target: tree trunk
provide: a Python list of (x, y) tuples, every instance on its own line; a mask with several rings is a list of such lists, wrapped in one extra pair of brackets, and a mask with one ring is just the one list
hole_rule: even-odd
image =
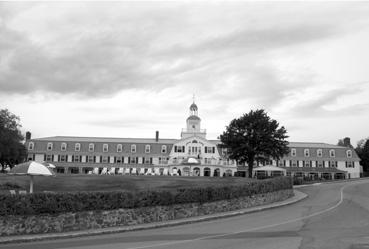
[(248, 160), (248, 177), (251, 178), (253, 177), (252, 172), (253, 174), (253, 170), (254, 158), (250, 158), (250, 160)]

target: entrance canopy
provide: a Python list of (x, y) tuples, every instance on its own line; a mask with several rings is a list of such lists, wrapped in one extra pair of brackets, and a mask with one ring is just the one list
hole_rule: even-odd
[(182, 164), (187, 165), (199, 165), (201, 164), (200, 160), (192, 157), (189, 157), (185, 159), (182, 161)]
[(268, 166), (264, 166), (258, 167), (253, 169), (254, 175), (255, 176), (258, 178), (262, 177), (262, 178), (266, 177), (281, 176), (285, 176), (286, 174), (286, 169), (285, 169), (270, 165), (266, 165)]
[(275, 166), (269, 165), (264, 166), (258, 167), (253, 169), (254, 172), (263, 171), (272, 172), (276, 171), (280, 171), (285, 173), (286, 171), (286, 169), (280, 168)]

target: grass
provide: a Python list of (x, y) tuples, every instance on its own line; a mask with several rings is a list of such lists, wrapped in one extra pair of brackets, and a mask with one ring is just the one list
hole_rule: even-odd
[[(55, 177), (34, 176), (34, 192), (52, 191), (57, 192), (93, 191), (120, 191), (124, 190), (129, 191), (136, 191), (153, 189), (160, 190), (171, 190), (180, 188), (199, 187), (204, 187), (218, 185), (243, 184), (246, 182), (255, 180), (246, 178), (226, 177), (227, 178), (201, 177), (183, 177), (161, 176), (132, 176), (110, 175), (58, 175)], [(30, 176), (20, 176), (4, 175), (0, 174), (0, 183), (2, 184), (9, 183), (18, 185), (22, 189), (29, 191), (29, 186)]]

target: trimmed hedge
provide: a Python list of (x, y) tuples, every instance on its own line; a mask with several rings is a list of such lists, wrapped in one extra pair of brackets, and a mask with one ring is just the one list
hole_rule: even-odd
[(202, 203), (249, 196), (293, 188), (291, 178), (283, 177), (270, 179), (252, 182), (248, 182), (242, 185), (218, 186), (202, 188), (193, 188), (179, 189), (175, 191), (156, 191), (126, 192), (122, 191), (106, 192), (77, 192), (55, 193), (37, 193), (26, 195), (0, 195), (0, 216), (13, 215), (55, 214), (61, 213), (98, 210), (112, 210), (122, 208), (136, 208), (152, 206), (164, 206), (176, 204), (193, 203)]

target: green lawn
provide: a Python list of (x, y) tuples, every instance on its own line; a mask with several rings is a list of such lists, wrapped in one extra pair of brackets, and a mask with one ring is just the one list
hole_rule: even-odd
[[(183, 177), (161, 176), (132, 176), (110, 175), (58, 175), (55, 177), (46, 177), (38, 176), (34, 177), (34, 192), (51, 191), (60, 192), (69, 191), (67, 192), (78, 191), (117, 191), (121, 190), (136, 191), (150, 189), (155, 189), (170, 190), (180, 188), (212, 186), (217, 185), (241, 184), (251, 180), (247, 178), (243, 178), (229, 177), (225, 178), (203, 177)], [(23, 189), (29, 191), (29, 176), (15, 176), (0, 174), (0, 185), (6, 184), (6, 182), (19, 185)]]

